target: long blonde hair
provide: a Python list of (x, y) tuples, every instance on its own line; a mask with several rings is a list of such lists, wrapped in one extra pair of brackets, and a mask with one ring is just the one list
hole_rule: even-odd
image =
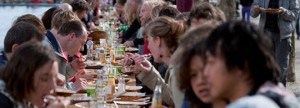
[(136, 2), (138, 7), (137, 9), (137, 12), (133, 13), (132, 11), (131, 13), (130, 7), (131, 7), (129, 2), (131, 1), (129, 0), (127, 0), (125, 4), (125, 17), (129, 26), (133, 23), (136, 18), (138, 18), (138, 11), (142, 5), (144, 0), (134, 0), (135, 4)]

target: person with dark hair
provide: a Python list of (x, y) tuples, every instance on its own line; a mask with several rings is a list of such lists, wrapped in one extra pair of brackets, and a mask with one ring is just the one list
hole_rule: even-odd
[(286, 86), (287, 71), (289, 63), (289, 55), (292, 49), (291, 48), (291, 37), (294, 30), (294, 21), (296, 21), (298, 16), (299, 16), (299, 5), (298, 0), (254, 0), (254, 2), (251, 9), (251, 16), (255, 18), (259, 16), (260, 16), (259, 27), (265, 31), (263, 32), (271, 32), (271, 33), (270, 37), (274, 45), (275, 58), (280, 67), (280, 81)]
[(56, 6), (54, 7), (53, 7), (49, 9), (45, 12), (44, 13), (44, 14), (41, 19), (46, 29), (47, 30), (51, 29), (51, 22), (53, 18), (56, 13), (62, 11), (62, 8), (61, 8), (57, 6)]
[(221, 10), (217, 7), (216, 7), (211, 4), (206, 2), (203, 2), (193, 8), (189, 14), (189, 17), (187, 21), (187, 25), (191, 27), (195, 26), (200, 25), (205, 22), (209, 20), (213, 20), (212, 19), (224, 22), (226, 21), (226, 18), (222, 10)]
[[(206, 61), (203, 74), (208, 84), (210, 94), (213, 100), (220, 99), (228, 103), (227, 108), (291, 108), (289, 107), (283, 107), (279, 104), (285, 104), (285, 102), (296, 102), (297, 99), (293, 93), (284, 88), (282, 84), (279, 83), (279, 75), (280, 69), (274, 58), (273, 46), (271, 40), (266, 36), (263, 33), (260, 29), (252, 24), (241, 21), (237, 21), (235, 22), (228, 22), (223, 24), (213, 31), (207, 39), (205, 52), (206, 56)], [(275, 101), (266, 94), (270, 93), (282, 97)]]
[[(87, 29), (88, 30), (92, 30), (96, 28), (94, 22), (93, 23), (93, 18), (92, 14), (89, 13), (89, 11), (91, 7), (89, 3), (84, 0), (74, 0), (70, 5), (72, 6), (73, 10), (73, 11), (84, 24)], [(84, 53), (86, 53), (85, 51)]]
[(87, 15), (87, 13), (89, 9), (89, 4), (84, 0), (75, 0), (69, 5), (71, 5), (74, 13), (76, 13), (76, 14), (80, 20), (81, 19), (82, 19), (86, 17)]
[(26, 22), (21, 22), (14, 24), (8, 31), (5, 37), (4, 42), (4, 51), (1, 51), (0, 60), (0, 65), (1, 69), (4, 65), (8, 64), (7, 63), (11, 58), (11, 57), (15, 52), (19, 46), (25, 42), (30, 41), (40, 41), (40, 42), (44, 39), (44, 35), (38, 28), (31, 24)]
[(167, 16), (172, 18), (176, 18), (176, 16), (180, 14), (180, 11), (176, 8), (172, 6), (169, 5), (169, 6), (164, 7), (159, 11), (158, 16)]
[(10, 61), (8, 63), (0, 73), (0, 103), (1, 107), (6, 108), (33, 108), (37, 107), (42, 108), (42, 107), (51, 108), (64, 108), (63, 100), (54, 100), (46, 106), (46, 102), (44, 100), (46, 96), (52, 94), (56, 87), (56, 77), (58, 74), (58, 67), (55, 54), (53, 50), (39, 42), (26, 42), (20, 46), (12, 56)]
[(23, 15), (19, 17), (14, 21), (13, 25), (17, 24), (15, 23), (23, 22), (27, 22), (34, 25), (35, 26), (43, 33), (46, 33), (46, 29), (43, 24), (41, 20), (37, 17), (34, 15), (30, 14), (26, 14), (24, 15)]
[(118, 14), (118, 19), (123, 25), (125, 21), (125, 4), (127, 0), (116, 0), (116, 2), (114, 6), (116, 10), (116, 11)]
[[(189, 108), (188, 105), (192, 108), (200, 107), (201, 108), (210, 108), (214, 107), (219, 108), (224, 107), (224, 103), (217, 101), (213, 102), (209, 94), (208, 84), (207, 84), (203, 75), (203, 71), (205, 64), (205, 40), (209, 35), (216, 27), (220, 25), (220, 22), (214, 21), (209, 21), (204, 24), (199, 26), (200, 27), (193, 28), (180, 38), (179, 42), (179, 46), (173, 56), (172, 61), (174, 69), (174, 76), (176, 76), (174, 80), (175, 82), (178, 86), (177, 88), (183, 92), (185, 97), (185, 101), (181, 104), (177, 103), (177, 106), (186, 106), (184, 108)], [(175, 86), (174, 88), (171, 90), (174, 90)]]

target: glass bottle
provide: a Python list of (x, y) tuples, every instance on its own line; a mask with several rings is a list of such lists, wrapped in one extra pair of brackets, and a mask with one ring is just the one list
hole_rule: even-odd
[(87, 58), (85, 59), (92, 61), (93, 61), (93, 57), (92, 53), (93, 49), (93, 44), (94, 44), (91, 38), (88, 38), (88, 40), (86, 44), (87, 44)]

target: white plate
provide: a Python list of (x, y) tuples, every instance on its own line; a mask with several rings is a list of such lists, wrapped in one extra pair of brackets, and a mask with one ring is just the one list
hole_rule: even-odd
[(63, 88), (56, 88), (55, 90), (56, 92), (67, 93), (75, 93), (77, 92), (73, 91)]
[(87, 66), (95, 66), (102, 65), (100, 61), (95, 61), (87, 60), (86, 62)]
[(90, 104), (89, 106), (89, 102), (79, 102), (81, 103), (76, 103), (75, 106), (81, 108), (89, 108)]
[(126, 90), (139, 90), (143, 88), (142, 86), (126, 86)]
[(128, 48), (126, 48), (125, 51), (138, 51), (139, 49), (138, 48), (130, 47)]
[(145, 93), (133, 92), (127, 92), (121, 96), (133, 96), (144, 97), (145, 95)]
[(146, 105), (149, 103), (145, 102), (139, 102), (125, 101), (114, 101), (114, 103), (122, 105)]
[(70, 99), (74, 101), (89, 101), (94, 99), (91, 97), (87, 97), (87, 95), (85, 94), (75, 94), (71, 96)]

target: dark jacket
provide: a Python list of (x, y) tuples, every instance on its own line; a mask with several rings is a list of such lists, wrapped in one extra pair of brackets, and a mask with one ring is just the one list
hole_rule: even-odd
[(251, 6), (253, 2), (253, 0), (240, 0), (240, 4), (243, 6)]
[(125, 31), (121, 37), (122, 39), (122, 43), (123, 43), (129, 39), (131, 39), (131, 38), (136, 36), (133, 34), (137, 34), (136, 33), (141, 26), (138, 20), (139, 19), (135, 19), (133, 23), (132, 22), (132, 26), (131, 24), (130, 27)]

